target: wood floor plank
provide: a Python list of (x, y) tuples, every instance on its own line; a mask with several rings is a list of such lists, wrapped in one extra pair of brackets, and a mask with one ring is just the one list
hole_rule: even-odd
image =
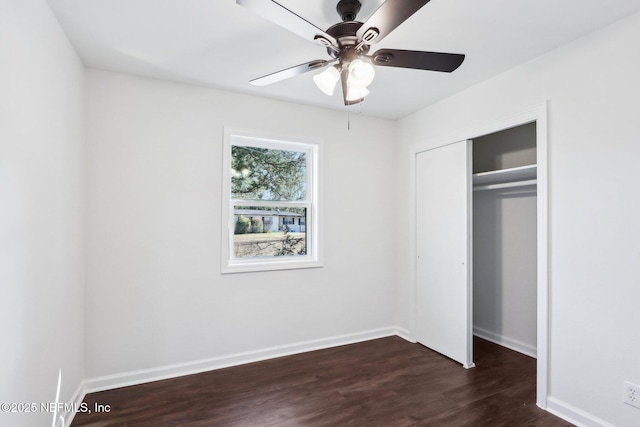
[(396, 336), (365, 342), (150, 383), (90, 394), (84, 399), (91, 409), (95, 403), (111, 405), (108, 413), (77, 413), (72, 427), (141, 427), (145, 426), (162, 427), (184, 426), (189, 427), (220, 426), (228, 427), (373, 426), (409, 427), (414, 426), (506, 426), (564, 427), (572, 425), (535, 406), (536, 360), (480, 339), (475, 339), (476, 368), (465, 370), (457, 363), (418, 344), (412, 344)]

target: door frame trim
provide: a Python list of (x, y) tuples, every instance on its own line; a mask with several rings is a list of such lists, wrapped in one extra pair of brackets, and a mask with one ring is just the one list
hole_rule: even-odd
[(478, 124), (459, 128), (450, 135), (432, 138), (423, 142), (410, 145), (409, 178), (409, 209), (411, 217), (409, 227), (409, 261), (410, 307), (409, 314), (411, 334), (415, 340), (414, 334), (416, 323), (417, 249), (416, 232), (417, 227), (416, 200), (416, 156), (421, 152), (466, 140), (472, 140), (479, 137), (529, 123), (536, 122), (537, 186), (537, 388), (536, 404), (543, 409), (547, 409), (548, 389), (549, 354), (549, 219), (548, 184), (548, 105), (547, 101), (530, 107), (524, 108), (507, 116), (493, 118)]

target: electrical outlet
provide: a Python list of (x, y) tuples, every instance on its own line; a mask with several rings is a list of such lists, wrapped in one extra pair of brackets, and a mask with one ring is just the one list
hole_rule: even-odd
[(627, 381), (624, 381), (623, 386), (623, 402), (630, 405), (640, 409), (640, 386), (631, 383)]

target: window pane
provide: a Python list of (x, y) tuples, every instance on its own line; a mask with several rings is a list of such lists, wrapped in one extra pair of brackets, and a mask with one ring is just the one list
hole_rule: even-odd
[(234, 206), (234, 226), (233, 251), (236, 258), (307, 255), (306, 223), (307, 208), (295, 208), (257, 207)]
[(231, 149), (232, 153), (231, 176), (232, 199), (282, 201), (298, 201), (306, 199), (306, 192), (307, 156), (306, 152), (281, 150), (247, 146), (232, 145)]

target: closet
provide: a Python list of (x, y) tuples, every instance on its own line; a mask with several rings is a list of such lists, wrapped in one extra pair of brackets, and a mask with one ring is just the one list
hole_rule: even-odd
[(473, 333), (477, 336), (531, 356), (536, 357), (536, 344), (537, 244), (537, 198), (536, 133), (535, 122), (474, 139), (472, 151), (473, 159), (473, 224), (472, 229), (473, 255)]
[(423, 151), (416, 154), (416, 301), (415, 336), (417, 341), (469, 367), (473, 366), (473, 334), (532, 356), (536, 355), (537, 227), (537, 205), (536, 126), (534, 122), (491, 134)]

